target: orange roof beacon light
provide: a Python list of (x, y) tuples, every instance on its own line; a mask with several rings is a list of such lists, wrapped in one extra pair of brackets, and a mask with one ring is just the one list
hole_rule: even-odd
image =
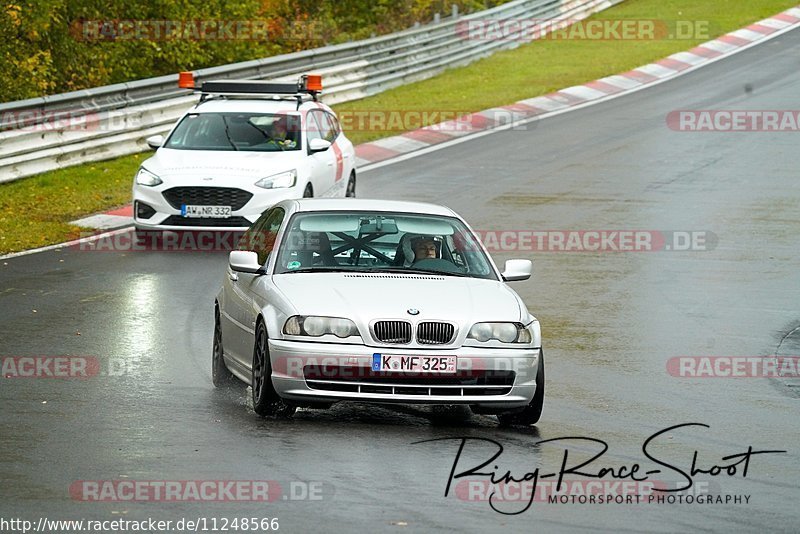
[(310, 74), (304, 76), (305, 80), (305, 89), (310, 92), (318, 92), (323, 90), (322, 77), (323, 76), (319, 75)]
[(193, 72), (189, 71), (183, 71), (179, 73), (178, 87), (186, 89), (195, 89), (194, 77)]

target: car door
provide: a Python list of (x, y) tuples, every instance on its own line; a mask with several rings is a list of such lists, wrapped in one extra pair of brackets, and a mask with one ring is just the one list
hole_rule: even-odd
[[(311, 174), (310, 178), (314, 191), (314, 197), (330, 196), (330, 192), (335, 183), (337, 167), (336, 152), (330, 147), (328, 150), (309, 154)], [(313, 139), (322, 139), (329, 140), (331, 126), (323, 110), (315, 109), (309, 111), (307, 115), (307, 148)]]
[(332, 148), (335, 154), (337, 170), (334, 180), (334, 187), (331, 192), (331, 196), (343, 197), (346, 195), (347, 183), (351, 173), (354, 169), (355, 165), (355, 151), (353, 146), (349, 139), (342, 133), (341, 126), (336, 116), (330, 113), (326, 112), (331, 128), (329, 135), (329, 139), (332, 143)]
[[(225, 281), (226, 287), (225, 312), (229, 327), (227, 333), (223, 328), (223, 338), (226, 351), (240, 367), (247, 369), (251, 367), (255, 325), (257, 314), (255, 310), (255, 286), (262, 275), (236, 272), (228, 268), (228, 275)], [(272, 252), (277, 234), (285, 215), (284, 209), (276, 207), (266, 212), (243, 236), (239, 244), (240, 250), (250, 250), (258, 253), (258, 260), (261, 265), (266, 265), (270, 253)]]
[[(223, 341), (223, 346), (226, 354), (232, 358), (238, 364), (241, 360), (243, 343), (242, 338), (248, 337), (249, 333), (245, 326), (245, 317), (243, 313), (243, 302), (244, 298), (239, 281), (242, 273), (235, 273), (228, 265), (223, 284), (222, 298), (220, 302), (220, 310)], [(237, 249), (242, 250), (249, 250), (253, 241), (253, 235), (259, 231), (265, 224), (271, 212), (266, 211), (259, 218), (240, 238)]]

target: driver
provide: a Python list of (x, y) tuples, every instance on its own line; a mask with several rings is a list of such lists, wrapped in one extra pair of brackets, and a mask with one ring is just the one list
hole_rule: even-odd
[(270, 136), (282, 149), (294, 149), (297, 144), (292, 135), (289, 134), (288, 123), (288, 117), (279, 117), (272, 123)]
[(426, 259), (437, 258), (437, 248), (434, 238), (425, 236), (414, 238), (411, 242), (412, 249), (414, 252), (414, 262), (420, 261)]

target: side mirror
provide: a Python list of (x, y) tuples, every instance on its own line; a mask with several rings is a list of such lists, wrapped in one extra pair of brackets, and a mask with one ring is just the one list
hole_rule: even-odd
[(515, 281), (521, 281), (529, 279), (532, 273), (532, 261), (523, 259), (513, 259), (511, 260), (507, 260), (502, 275), (503, 279), (508, 282)]
[(256, 252), (248, 251), (231, 251), (229, 255), (229, 267), (235, 272), (257, 274), (262, 271), (262, 267), (258, 261), (258, 256)]
[(152, 149), (155, 150), (161, 147), (164, 141), (164, 136), (159, 134), (160, 135), (154, 135), (147, 138), (146, 141), (147, 145)]
[(311, 153), (322, 152), (328, 150), (332, 145), (332, 143), (324, 139), (316, 138), (309, 141), (309, 150)]

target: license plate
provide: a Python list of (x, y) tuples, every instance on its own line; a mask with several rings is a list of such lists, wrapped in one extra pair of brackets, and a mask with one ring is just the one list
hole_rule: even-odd
[(191, 205), (182, 205), (181, 210), (182, 216), (189, 218), (230, 218), (232, 210), (230, 206), (213, 206)]
[(455, 373), (457, 366), (457, 356), (405, 356), (385, 355), (377, 353), (373, 355), (373, 360), (372, 371), (381, 371), (416, 372), (433, 373)]

